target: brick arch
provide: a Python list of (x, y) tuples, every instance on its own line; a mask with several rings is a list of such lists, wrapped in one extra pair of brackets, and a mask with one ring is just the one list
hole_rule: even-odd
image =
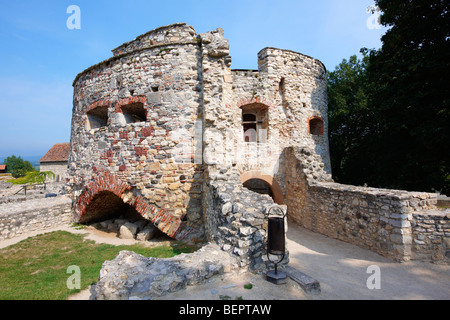
[[(107, 192), (111, 193), (123, 200), (125, 196), (125, 192), (131, 190), (132, 188), (128, 183), (121, 180), (114, 175), (108, 172), (107, 172), (97, 177), (92, 181), (86, 185), (82, 193), (78, 198), (74, 207), (74, 218), (75, 222), (82, 221), (83, 216), (86, 214), (88, 207), (100, 193)], [(141, 216), (150, 221), (160, 230), (170, 237), (177, 239), (183, 238), (184, 232), (183, 233), (181, 220), (163, 209), (159, 209), (150, 203), (144, 198), (140, 196), (133, 196), (125, 202), (134, 208)]]
[(85, 111), (84, 112), (86, 113), (100, 106), (102, 106), (109, 107), (111, 104), (111, 102), (107, 100), (99, 100), (87, 106)]
[(278, 183), (272, 176), (263, 174), (259, 171), (254, 170), (256, 171), (251, 171), (245, 172), (241, 174), (241, 182), (244, 183), (249, 180), (252, 179), (259, 179), (264, 181), (269, 184), (270, 187), (272, 191), (273, 195), (274, 202), (280, 205), (284, 204), (283, 195), (282, 189)]
[(125, 191), (132, 189), (126, 182), (120, 180), (116, 177), (108, 172), (106, 173), (102, 175), (97, 177), (92, 181), (84, 187), (83, 191), (77, 200), (74, 206), (74, 218), (75, 222), (79, 222), (82, 218), (82, 217), (86, 212), (88, 205), (93, 201), (95, 196), (99, 193), (103, 191), (108, 191), (112, 193), (121, 198)]
[(248, 105), (260, 105), (261, 107), (268, 108), (273, 108), (276, 106), (264, 97), (255, 97), (253, 98), (244, 98), (238, 101), (237, 103), (237, 107), (240, 108), (241, 108)]
[(134, 96), (127, 98), (122, 99), (115, 103), (115, 112), (117, 112), (121, 113), (122, 111), (122, 107), (129, 104), (140, 103), (144, 105), (142, 106), (146, 106), (147, 102), (147, 100), (146, 96), (142, 96)]

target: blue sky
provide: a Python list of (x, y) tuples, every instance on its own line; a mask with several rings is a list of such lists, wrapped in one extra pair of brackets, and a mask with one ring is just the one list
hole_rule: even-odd
[[(88, 67), (112, 56), (111, 50), (122, 44), (152, 29), (177, 22), (185, 22), (193, 26), (198, 33), (224, 28), (225, 36), (229, 40), (233, 69), (257, 69), (257, 53), (263, 48), (268, 46), (297, 51), (321, 60), (329, 70), (333, 70), (343, 59), (359, 53), (360, 47), (378, 48), (382, 45), (380, 39), (385, 29), (371, 29), (366, 24), (371, 15), (366, 12), (367, 7), (374, 4), (374, 0), (318, 0), (314, 1), (292, 0), (225, 0), (167, 0), (163, 1), (147, 0), (82, 0), (21, 0), (17, 1), (0, 1), (0, 39), (2, 46), (0, 53), (0, 158), (11, 155), (30, 156), (42, 156), (54, 143), (69, 142), (73, 92), (72, 83), (76, 75)], [(66, 9), (71, 5), (78, 5), (81, 11), (81, 29), (68, 30), (66, 22), (70, 16)]]

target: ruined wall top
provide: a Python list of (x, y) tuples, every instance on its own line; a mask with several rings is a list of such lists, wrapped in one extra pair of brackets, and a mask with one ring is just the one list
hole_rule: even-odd
[(147, 32), (139, 36), (133, 40), (125, 43), (116, 48), (112, 50), (113, 55), (116, 56), (124, 53), (128, 53), (140, 49), (147, 48), (151, 46), (158, 45), (164, 45), (172, 43), (177, 43), (189, 40), (196, 40), (196, 32), (193, 27), (188, 25), (185, 23), (177, 23), (161, 27)]
[(169, 25), (160, 27), (156, 29), (147, 32), (135, 38), (134, 40), (127, 42), (112, 50), (113, 55), (114, 56), (89, 67), (78, 74), (75, 78), (72, 85), (75, 87), (79, 79), (88, 74), (93, 70), (95, 70), (100, 67), (121, 58), (122, 57), (137, 51), (153, 48), (162, 47), (173, 44), (189, 44), (198, 43), (196, 32), (193, 27), (188, 25), (185, 23), (176, 23)]
[(268, 56), (285, 56), (291, 59), (298, 61), (302, 60), (311, 64), (317, 65), (321, 72), (326, 73), (326, 67), (321, 61), (310, 56), (302, 53), (286, 49), (282, 49), (273, 47), (265, 47), (258, 52), (258, 60), (259, 64), (258, 67), (259, 71), (263, 71), (265, 69), (263, 64), (267, 63)]

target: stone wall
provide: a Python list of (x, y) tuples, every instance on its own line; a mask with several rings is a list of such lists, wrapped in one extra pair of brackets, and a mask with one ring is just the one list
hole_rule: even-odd
[[(69, 159), (69, 178), (67, 190), (77, 203), (75, 215), (80, 217), (89, 211), (89, 202), (79, 203), (79, 197), (86, 191), (89, 184), (110, 174), (130, 187), (131, 192), (123, 200), (134, 205), (139, 202), (157, 212), (163, 210), (173, 224), (168, 228), (183, 225), (201, 228), (201, 200), (202, 168), (200, 160), (195, 163), (195, 147), (202, 147), (196, 145), (197, 130), (201, 122), (200, 95), (201, 91), (198, 60), (200, 49), (191, 27), (184, 24), (178, 24), (166, 29), (160, 28), (116, 49), (113, 57), (86, 70), (78, 75), (74, 82), (74, 102), (71, 139), (71, 151)], [(103, 109), (103, 120), (94, 121), (95, 116), (100, 116)], [(127, 110), (135, 111), (135, 115), (130, 115)], [(133, 116), (142, 117), (133, 120)]]
[(413, 213), (412, 227), (413, 249), (413, 259), (424, 259), (434, 261), (450, 261), (450, 209), (444, 210), (432, 210)]
[[(208, 240), (218, 244), (221, 249), (231, 254), (235, 254), (238, 258), (240, 268), (246, 269), (257, 270), (263, 267), (266, 260), (267, 227), (268, 211), (271, 207), (278, 206), (270, 196), (253, 192), (243, 187), (239, 179), (239, 172), (235, 169), (227, 172), (206, 171), (207, 179), (205, 182), (204, 199), (205, 225)], [(286, 211), (285, 206), (279, 206), (285, 214)], [(288, 253), (285, 259), (288, 262)]]
[(113, 55), (115, 56), (126, 53), (151, 47), (155, 45), (160, 45), (170, 43), (180, 43), (184, 41), (196, 41), (196, 33), (194, 29), (190, 26), (188, 26), (184, 23), (175, 23), (170, 25), (157, 28), (139, 36), (135, 39), (124, 44), (112, 50)]
[(59, 196), (54, 198), (37, 199), (20, 202), (4, 204), (0, 204), (0, 240), (12, 238), (33, 231), (39, 231), (58, 226), (72, 223), (72, 200), (64, 196)]
[(55, 176), (53, 177), (48, 177), (47, 180), (49, 182), (65, 182), (67, 177), (67, 172), (68, 164), (65, 160), (65, 162), (44, 162), (40, 163), (40, 172), (44, 172), (49, 171), (53, 172)]
[[(241, 174), (253, 171), (257, 171), (264, 175), (272, 176), (286, 193), (284, 170), (284, 149), (291, 146), (300, 146), (309, 148), (320, 157), (324, 171), (331, 174), (331, 166), (329, 156), (327, 102), (325, 67), (320, 61), (297, 52), (269, 47), (262, 50), (258, 53), (258, 70), (232, 70), (233, 80), (233, 102), (230, 107), (235, 110), (233, 122), (238, 124), (236, 162)], [(241, 124), (243, 112), (257, 114), (256, 110), (264, 115), (260, 119), (263, 123), (260, 128), (265, 130), (263, 139), (257, 143), (244, 143), (242, 136), (242, 128)], [(313, 118), (321, 119), (323, 126), (321, 134), (311, 134), (308, 121)]]
[(12, 185), (12, 183), (0, 183), (0, 204), (13, 203), (22, 201), (26, 201), (34, 199), (42, 199), (49, 195), (51, 196), (55, 195), (65, 195), (64, 189), (65, 183), (63, 182), (46, 182), (45, 184), (35, 185), (26, 187), (26, 193), (25, 195), (24, 185)]
[[(326, 69), (320, 61), (293, 51), (267, 47), (258, 52), (258, 70), (232, 70), (228, 41), (221, 28), (197, 35), (194, 29), (184, 23), (177, 23), (150, 31), (114, 49), (112, 57), (79, 73), (74, 82), (74, 100), (67, 191), (74, 201), (74, 215), (76, 222), (102, 218), (102, 214), (122, 205), (130, 206), (165, 233), (176, 239), (204, 236), (232, 257), (239, 268), (259, 269), (264, 265), (267, 211), (273, 206), (280, 206), (290, 219), (311, 230), (358, 245), (399, 261), (410, 260), (414, 248), (425, 251), (438, 242), (437, 233), (421, 234), (420, 227), (433, 223), (421, 216), (430, 209), (435, 209), (436, 197), (431, 194), (340, 185), (332, 181), (328, 137)], [(242, 183), (255, 178), (267, 182), (274, 196), (262, 195), (244, 188)], [(447, 230), (447, 224), (434, 219), (435, 230)], [(145, 299), (145, 289), (138, 294)], [(413, 236), (417, 244), (425, 247), (413, 246)], [(139, 288), (140, 283), (133, 283), (134, 288)], [(130, 272), (142, 271), (133, 267)], [(120, 286), (128, 286), (125, 280)], [(109, 280), (114, 284), (116, 277)]]
[(102, 219), (102, 215), (123, 204), (130, 206), (168, 235), (178, 239), (205, 234), (207, 239), (220, 243), (221, 247), (240, 256), (244, 265), (259, 265), (264, 233), (263, 214), (273, 202), (241, 186), (250, 179), (258, 179), (268, 183), (276, 203), (287, 205), (290, 218), (311, 230), (362, 246), (398, 260), (411, 259), (413, 214), (435, 208), (436, 198), (430, 194), (339, 185), (332, 181), (328, 137), (326, 69), (320, 61), (297, 52), (268, 47), (258, 52), (258, 70), (232, 70), (228, 41), (221, 28), (197, 35), (193, 28), (184, 23), (177, 23), (150, 31), (114, 49), (112, 57), (79, 73), (74, 82), (74, 99), (67, 190), (74, 201), (74, 220)]
[(413, 234), (412, 224), (415, 218), (425, 214), (435, 207), (437, 200), (435, 194), (397, 190), (391, 190), (343, 185), (324, 180), (324, 176), (320, 176), (320, 170), (312, 172), (305, 168), (304, 149), (289, 148), (286, 152), (288, 159), (289, 174), (287, 174), (288, 193), (286, 201), (289, 209), (289, 218), (304, 227), (316, 232), (369, 249), (387, 257), (400, 261), (409, 261), (412, 256)]
[[(259, 89), (256, 72), (251, 72), (250, 78), (246, 75), (240, 79), (238, 72), (230, 70), (229, 46), (222, 29), (199, 35), (202, 47), (203, 105), (203, 161), (204, 165), (203, 202), (204, 223), (207, 240), (215, 242), (224, 250), (237, 256), (241, 268), (260, 269), (264, 264), (267, 211), (270, 207), (275, 205), (273, 200), (267, 195), (258, 194), (243, 187), (241, 179), (244, 172), (257, 168), (269, 168), (269, 174), (274, 175), (273, 167), (279, 155), (275, 149), (273, 154), (267, 152), (270, 142), (255, 144), (245, 144), (242, 126), (242, 107), (250, 105), (264, 109), (270, 103), (264, 96), (263, 92), (258, 91), (258, 97), (252, 96), (252, 92)], [(274, 139), (278, 139), (278, 134), (273, 134)], [(246, 87), (248, 78), (251, 83)]]

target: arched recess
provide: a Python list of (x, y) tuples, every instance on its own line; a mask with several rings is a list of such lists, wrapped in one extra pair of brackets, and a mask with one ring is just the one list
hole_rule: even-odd
[(265, 181), (260, 179), (254, 178), (252, 178), (243, 183), (244, 187), (258, 193), (262, 194), (266, 194), (273, 198), (273, 194), (271, 186)]
[(136, 211), (134, 207), (128, 204), (124, 203), (122, 199), (113, 193), (109, 191), (101, 191), (96, 194), (88, 204), (85, 210), (85, 212), (80, 218), (79, 223), (93, 222), (105, 220), (121, 216), (125, 216), (126, 218), (134, 220), (141, 215)]
[(324, 123), (322, 118), (317, 116), (315, 116), (308, 119), (308, 130), (309, 134), (315, 135), (318, 136), (322, 136), (324, 133)]
[(277, 181), (272, 177), (273, 176), (263, 174), (259, 171), (249, 171), (242, 174), (241, 175), (241, 181), (243, 184), (249, 180), (253, 179), (257, 179), (262, 180), (269, 184), (270, 187), (272, 192), (273, 198), (275, 203), (281, 205), (284, 203), (283, 198), (283, 193), (281, 188)]
[(93, 129), (97, 129), (108, 125), (108, 106), (97, 106), (97, 107), (93, 109), (86, 112), (87, 120), (86, 126), (88, 130)]
[[(144, 198), (140, 196), (135, 196), (128, 192), (133, 188), (130, 185), (108, 172), (102, 175), (97, 177), (84, 188), (82, 193), (78, 198), (74, 207), (74, 220), (78, 223), (84, 223), (99, 218), (102, 214), (106, 214), (111, 207), (118, 206), (118, 209), (126, 209), (131, 206), (135, 210), (143, 217), (151, 222), (160, 230), (172, 238), (179, 239), (184, 234), (182, 228), (181, 219), (162, 209), (158, 209)], [(113, 206), (109, 206), (108, 201), (112, 202)]]

